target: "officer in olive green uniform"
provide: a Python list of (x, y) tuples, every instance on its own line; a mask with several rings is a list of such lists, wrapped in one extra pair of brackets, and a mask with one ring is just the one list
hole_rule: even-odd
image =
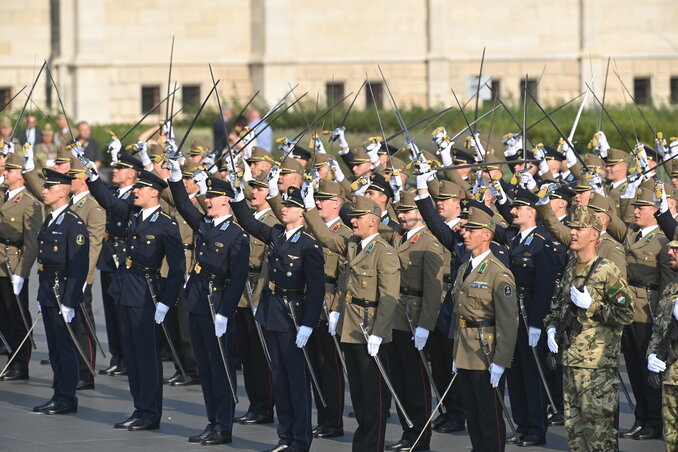
[[(42, 207), (25, 188), (22, 175), (23, 159), (16, 153), (11, 153), (5, 162), (4, 181), (8, 187), (0, 206), (0, 326), (13, 352), (17, 349), (27, 332), (23, 316), (28, 325), (32, 324), (28, 301), (28, 280), (32, 266), (38, 253), (37, 235), (42, 223)], [(21, 349), (11, 367), (0, 378), (6, 380), (27, 379), (31, 352), (31, 343), (27, 341)]]
[(617, 431), (614, 425), (618, 404), (618, 364), (623, 327), (633, 321), (633, 300), (626, 283), (615, 264), (596, 255), (595, 247), (602, 227), (599, 217), (589, 207), (579, 207), (575, 210), (571, 224), (572, 230), (570, 248), (577, 253), (577, 258), (570, 261), (556, 290), (555, 299), (550, 312), (543, 321), (547, 330), (547, 344), (552, 353), (560, 353), (564, 374), (565, 425), (570, 448), (575, 451), (609, 451), (618, 449)]
[(502, 408), (498, 399), (499, 393), (503, 393), (504, 381), (503, 375), (505, 368), (510, 367), (518, 332), (518, 308), (514, 278), (508, 269), (493, 256), (489, 246), (497, 225), (489, 214), (480, 208), (470, 207), (463, 237), (467, 250), (471, 251), (471, 259), (460, 266), (454, 286), (454, 314), (457, 325), (455, 332), (453, 372), (458, 370), (459, 383), (467, 413), (468, 429), (474, 451), (503, 451), (505, 446), (506, 427), (502, 416)]

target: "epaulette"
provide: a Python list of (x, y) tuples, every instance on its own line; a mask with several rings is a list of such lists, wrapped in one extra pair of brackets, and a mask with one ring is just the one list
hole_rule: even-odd
[(310, 238), (315, 241), (317, 239), (314, 236), (305, 231), (302, 231), (302, 233)]
[(168, 214), (161, 210), (160, 209), (159, 214), (160, 214), (171, 220), (172, 220), (172, 217), (168, 215)]
[(81, 218), (78, 215), (69, 210), (70, 211), (67, 211), (68, 214), (79, 220)]
[(240, 230), (244, 230), (243, 229), (239, 224), (239, 223), (236, 222), (238, 221), (233, 220), (235, 221), (231, 221), (231, 225), (237, 226)]
[(488, 258), (488, 261), (493, 263), (499, 267), (501, 268), (505, 268), (505, 266), (501, 263), (493, 258), (489, 257), (491, 258)]
[(547, 240), (541, 235), (537, 233), (534, 233), (534, 235), (540, 238), (545, 241)]

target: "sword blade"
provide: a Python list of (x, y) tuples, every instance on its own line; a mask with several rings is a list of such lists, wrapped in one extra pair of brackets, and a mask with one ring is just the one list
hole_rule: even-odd
[[(239, 404), (239, 400), (237, 396), (236, 386), (234, 384), (230, 370), (228, 365), (224, 348), (224, 344), (221, 337), (216, 337), (219, 348), (221, 358), (227, 378), (229, 385), (235, 404)], [(210, 280), (208, 287), (208, 302), (212, 318), (213, 324), (215, 320), (215, 314), (214, 305), (212, 300), (213, 284)]]

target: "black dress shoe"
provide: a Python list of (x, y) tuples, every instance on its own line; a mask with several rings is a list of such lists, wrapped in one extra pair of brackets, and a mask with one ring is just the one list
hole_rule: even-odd
[(431, 426), (433, 430), (436, 430), (441, 426), (447, 422), (447, 416), (444, 414), (440, 414), (431, 422)]
[(558, 413), (554, 415), (548, 420), (548, 425), (551, 426), (563, 426), (564, 424), (564, 416), (562, 413)]
[(413, 449), (414, 441), (406, 440), (401, 440), (399, 443), (395, 443), (399, 446), (393, 445), (391, 446), (396, 448), (392, 449), (389, 449), (398, 452), (403, 452), (412, 450), (413, 451), (426, 451), (430, 450), (430, 446), (426, 444), (418, 443)]
[(321, 425), (319, 425), (312, 430), (312, 434), (314, 437), (318, 437), (315, 435), (324, 427)]
[(288, 450), (290, 446), (288, 445), (282, 444), (278, 444), (278, 445), (272, 448), (264, 450), (263, 452), (281, 452), (286, 451)]
[(152, 430), (159, 429), (159, 421), (154, 421), (147, 418), (139, 418), (131, 424), (128, 428), (129, 431), (137, 431)]
[(260, 424), (266, 424), (273, 423), (273, 417), (259, 414), (252, 414), (248, 418), (242, 421), (241, 424), (247, 425)]
[(442, 425), (435, 430), (441, 433), (450, 433), (461, 432), (465, 431), (465, 426), (463, 422), (459, 422), (455, 420), (448, 420)]
[(30, 379), (29, 378), (28, 374), (23, 373), (18, 369), (14, 368), (4, 373), (0, 379), (3, 381), (26, 380)]
[(77, 403), (56, 402), (53, 406), (45, 410), (44, 413), (48, 415), (54, 415), (74, 413), (77, 412)]
[(198, 379), (187, 376), (186, 379), (182, 378), (180, 378), (170, 383), (170, 386), (183, 386), (196, 385), (200, 383)]
[(178, 371), (176, 371), (172, 376), (167, 378), (163, 379), (163, 383), (166, 384), (170, 384), (182, 378), (182, 374)]
[(42, 413), (47, 410), (53, 408), (56, 403), (54, 400), (50, 400), (45, 403), (41, 405), (34, 407), (32, 411), (38, 413)]
[(76, 390), (86, 390), (95, 389), (95, 386), (94, 381), (83, 380), (79, 380), (77, 386), (76, 385)]
[(119, 368), (118, 367), (117, 365), (111, 365), (106, 369), (102, 369), (97, 372), (101, 375), (110, 375)]
[(113, 371), (108, 374), (111, 376), (120, 376), (127, 375), (127, 370), (126, 366), (117, 366), (117, 368)]
[(214, 431), (209, 433), (207, 437), (202, 441), (201, 440), (201, 445), (212, 445), (227, 444), (232, 442), (232, 436), (219, 431)]
[(643, 429), (642, 425), (638, 423), (634, 423), (634, 425), (628, 430), (619, 434), (620, 439), (621, 438), (632, 438), (639, 432)]
[(131, 425), (139, 419), (139, 417), (131, 416), (126, 420), (115, 424), (114, 423), (114, 428), (117, 429), (128, 429), (130, 425)]
[(234, 422), (241, 423), (248, 418), (248, 417), (253, 415), (254, 414), (248, 411), (244, 415), (234, 418)]
[(201, 442), (208, 437), (210, 433), (214, 431), (212, 426), (208, 425), (205, 429), (204, 431), (197, 435), (192, 436), (188, 438), (188, 442), (195, 443), (199, 443)]
[(50, 365), (51, 363), (50, 359), (44, 359), (40, 361), (40, 364), (43, 365)]
[(388, 445), (385, 446), (385, 450), (396, 451), (394, 450), (399, 450), (400, 446), (407, 442), (406, 440), (402, 439), (396, 443)]
[(309, 449), (305, 448), (295, 444), (291, 444), (287, 449), (284, 450), (287, 452), (309, 452)]
[(348, 417), (351, 418), (355, 418), (355, 412), (353, 411), (351, 411), (348, 413)]
[(657, 439), (662, 437), (662, 433), (661, 429), (657, 429), (649, 426), (645, 426), (637, 433), (632, 438), (638, 440)]
[(329, 438), (340, 437), (344, 435), (343, 427), (333, 427), (321, 426), (315, 434), (314, 432), (314, 437), (319, 438)]
[(520, 447), (528, 447), (542, 445), (546, 443), (545, 436), (530, 435), (526, 435), (516, 444)]
[(511, 435), (506, 438), (506, 443), (509, 444), (516, 444), (522, 440), (525, 435), (521, 433), (517, 433), (516, 435)]

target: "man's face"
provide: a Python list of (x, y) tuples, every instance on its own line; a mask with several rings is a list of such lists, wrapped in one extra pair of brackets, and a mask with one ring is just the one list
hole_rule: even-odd
[(71, 184), (70, 189), (71, 193), (81, 193), (85, 188), (86, 190), (86, 183), (83, 178), (77, 177), (71, 181)]
[(147, 186), (142, 187), (137, 187), (133, 189), (134, 197), (134, 205), (143, 208), (141, 209), (147, 208), (151, 206), (151, 201), (157, 197), (157, 190)]
[(436, 201), (436, 205), (438, 214), (447, 222), (452, 220), (458, 217), (461, 211), (461, 204), (460, 199), (456, 198), (450, 198), (452, 199), (438, 200)]
[(351, 222), (353, 234), (358, 237), (363, 238), (367, 238), (370, 234), (371, 229), (375, 224), (378, 219), (377, 217), (371, 214), (366, 214), (364, 215), (351, 217)]
[(188, 158), (189, 161), (196, 165), (198, 165), (202, 162), (203, 158), (203, 155), (199, 154), (200, 155), (190, 155)]
[(551, 160), (547, 160), (547, 165), (551, 173), (554, 174), (558, 173), (560, 171), (561, 163), (560, 161), (553, 159), (549, 159)]
[(68, 128), (68, 123), (65, 117), (57, 117), (56, 121), (55, 121), (60, 130), (62, 130)]
[(476, 249), (482, 245), (487, 239), (488, 230), (484, 228), (472, 229), (464, 228), (462, 235), (466, 249), (472, 251)]
[(580, 192), (576, 192), (576, 193), (574, 197), (574, 204), (577, 206), (587, 206), (589, 203), (591, 195), (594, 192), (591, 190), (586, 190), (588, 191)]
[(21, 169), (5, 169), (3, 172), (5, 183), (6, 184), (11, 187), (23, 178)]
[(620, 162), (612, 165), (607, 165), (605, 169), (606, 173), (606, 179), (609, 181), (615, 181), (623, 179), (626, 176), (628, 168), (628, 163), (624, 162)]
[(641, 228), (645, 228), (656, 224), (656, 219), (653, 214), (657, 211), (657, 208), (653, 206), (645, 206), (641, 205), (639, 206), (634, 206), (633, 214), (634, 216), (634, 223)]
[[(316, 207), (321, 218), (326, 219), (329, 215), (334, 213), (338, 210), (339, 204), (338, 198), (335, 197), (327, 199), (320, 199), (316, 198), (315, 201)], [(328, 221), (334, 218), (327, 218)]]
[(578, 251), (583, 249), (590, 245), (593, 242), (597, 242), (598, 238), (597, 232), (592, 228), (571, 228), (570, 231), (571, 241), (570, 248), (575, 251)]
[(206, 211), (206, 215), (211, 218), (217, 218), (222, 215), (223, 215), (224, 207), (228, 206), (230, 198), (226, 196), (215, 196), (213, 197), (206, 197), (205, 200)]
[(114, 166), (112, 173), (112, 182), (118, 184), (123, 183), (130, 178), (134, 176), (133, 172), (136, 173), (136, 171), (130, 168), (115, 168)]
[(250, 164), (250, 168), (253, 175), (257, 175), (261, 171), (267, 172), (271, 170), (272, 164), (268, 161), (263, 160), (261, 161), (254, 162)]
[(37, 120), (35, 116), (33, 115), (28, 115), (26, 119), (26, 122), (27, 128), (35, 128), (37, 124)]
[(42, 135), (42, 139), (43, 143), (49, 144), (53, 143), (53, 133), (49, 132), (44, 132)]
[(252, 192), (251, 207), (257, 208), (263, 205), (267, 202), (266, 197), (268, 196), (269, 192), (268, 188), (257, 186), (252, 187)]
[(510, 211), (513, 219), (512, 224), (520, 227), (529, 224), (534, 216), (532, 212), (534, 209), (528, 206), (513, 206)]
[(281, 220), (285, 225), (293, 223), (297, 221), (303, 217), (303, 213), (304, 209), (300, 207), (292, 206), (283, 206), (281, 210)]
[(667, 251), (669, 262), (670, 267), (674, 270), (678, 270), (678, 247), (669, 247)]
[(365, 193), (365, 197), (371, 199), (377, 203), (383, 210), (383, 206), (385, 205), (388, 198), (384, 193), (378, 190), (374, 189), (368, 189)]
[(671, 177), (671, 181), (672, 185), (675, 190), (678, 190), (678, 177)]
[(301, 175), (297, 173), (287, 173), (285, 174), (280, 174), (278, 181), (278, 188), (281, 193), (285, 193), (290, 186), (295, 186), (300, 187)]
[(10, 127), (0, 127), (0, 135), (5, 138), (9, 138), (11, 135), (12, 129), (11, 125)]
[(45, 205), (51, 206), (61, 199), (66, 188), (60, 184), (54, 184), (52, 185), (43, 186), (42, 193), (42, 198)]
[(421, 216), (417, 208), (409, 211), (400, 212), (397, 214), (398, 220), (402, 228), (406, 231), (412, 230), (418, 225), (421, 220)]
[(85, 123), (81, 124), (77, 127), (78, 137), (82, 139), (88, 139), (91, 135), (91, 130), (89, 125)]
[(362, 163), (356, 164), (351, 166), (351, 170), (356, 178), (369, 175), (371, 166), (370, 161)]
[(320, 179), (326, 179), (328, 174), (329, 174), (329, 165), (323, 165), (322, 167), (318, 168), (318, 174)]
[(182, 180), (188, 194), (192, 194), (198, 192), (199, 188), (198, 186), (192, 177), (182, 177)]

